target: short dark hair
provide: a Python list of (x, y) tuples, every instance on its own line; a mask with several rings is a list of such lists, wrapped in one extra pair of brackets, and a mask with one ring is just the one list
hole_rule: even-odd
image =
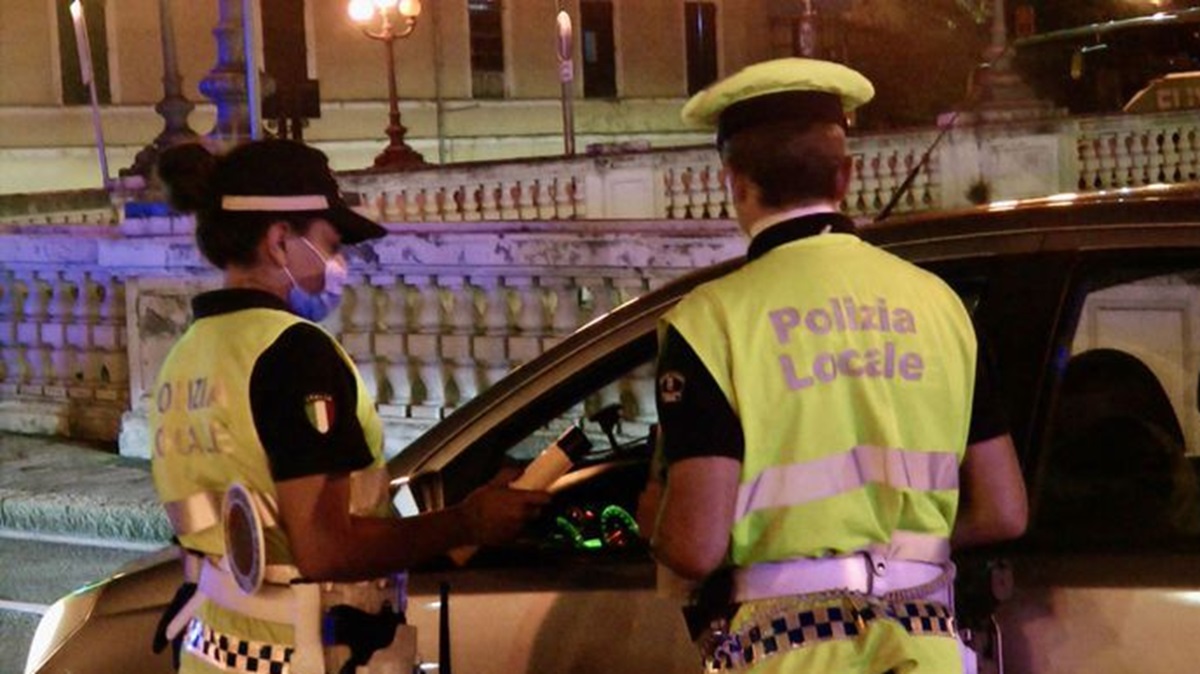
[(728, 139), (720, 149), (724, 161), (734, 172), (751, 180), (761, 191), (760, 201), (764, 207), (778, 208), (813, 200), (837, 199), (839, 173), (847, 155), (844, 130), (836, 123), (780, 122), (745, 129)]

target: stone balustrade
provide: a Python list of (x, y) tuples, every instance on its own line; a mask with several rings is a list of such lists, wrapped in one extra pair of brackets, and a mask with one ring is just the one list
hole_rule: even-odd
[[(400, 451), (412, 438), (518, 365), (529, 360), (589, 320), (682, 272), (742, 253), (745, 245), (731, 221), (654, 221), (418, 224), (393, 225), (390, 237), (349, 249), (353, 273), (340, 312), (326, 321), (328, 329), (343, 343), (377, 400), (387, 428), (389, 454)], [(25, 228), (0, 231), (0, 342), (4, 364), (0, 376), (0, 429), (112, 439), (119, 435), (123, 454), (146, 457), (152, 445), (145, 429), (149, 390), (163, 357), (190, 320), (189, 297), (219, 284), (219, 277), (202, 261), (189, 235), (190, 218), (153, 218), (122, 223), (121, 228)], [(653, 378), (649, 371), (634, 374), (602, 392), (587, 408), (621, 402), (630, 420), (649, 419), (653, 409)]]
[[(359, 194), (363, 211), (390, 225), (392, 236), (354, 249), (354, 274), (341, 312), (328, 325), (354, 358), (379, 402), (389, 430), (389, 452), (397, 452), (416, 434), (591, 318), (686, 270), (742, 253), (714, 150), (692, 149), (459, 166), (397, 174), (362, 172), (341, 174), (344, 190)], [(145, 433), (146, 393), (167, 350), (189, 321), (189, 297), (220, 282), (199, 256), (191, 239), (190, 217), (120, 217), (98, 192), (0, 197), (0, 429), (120, 440), (125, 453), (144, 456), (151, 448)], [(934, 150), (896, 212), (967, 206), (969, 193), (997, 199), (1196, 180), (1200, 156), (1197, 123), (1192, 114), (1167, 114), (1064, 119), (954, 129)], [(844, 208), (864, 218), (879, 211), (931, 145), (935, 130), (853, 137), (850, 146), (855, 178)], [(632, 417), (650, 406), (651, 376), (642, 372), (614, 385), (588, 406), (620, 401)]]
[[(848, 147), (854, 163), (854, 178), (843, 206), (850, 215), (867, 218), (879, 213), (928, 150), (929, 158), (893, 211), (897, 213), (966, 207), (981, 199), (1004, 200), (1051, 194), (1196, 180), (1200, 153), (1200, 131), (1194, 115), (1185, 112), (1037, 120), (956, 127), (935, 147), (938, 130), (928, 129), (851, 136)], [(699, 147), (560, 158), (545, 158), (453, 165), (399, 173), (348, 171), (339, 175), (344, 191), (357, 195), (362, 212), (382, 222), (428, 223), (535, 222), (571, 220), (695, 220), (728, 218), (731, 210), (714, 148)], [(137, 196), (125, 187), (108, 202), (102, 190), (32, 195), (0, 195), (0, 224), (110, 224), (122, 219), (120, 206)]]
[(1078, 153), (1079, 169), (1078, 190), (1083, 191), (1140, 186), (1157, 183), (1176, 183), (1196, 180), (1200, 172), (1200, 118), (1192, 111), (1153, 115), (1096, 117), (1078, 120)]
[[(449, 167), (393, 174), (354, 172), (341, 174), (343, 189), (360, 195), (362, 211), (369, 216), (385, 222), (434, 222), (527, 221), (574, 219), (721, 219), (730, 217), (731, 207), (720, 173), (720, 160), (714, 148), (689, 148), (591, 157)], [(935, 131), (853, 138), (850, 143), (856, 177), (844, 206), (851, 215), (871, 215), (883, 207), (934, 138)], [(939, 191), (937, 158), (921, 170), (910, 192), (895, 212), (938, 208), (944, 199)]]
[(91, 224), (95, 225), (110, 224), (115, 221), (117, 214), (113, 201), (103, 189), (65, 191), (46, 194), (0, 194), (0, 225), (9, 224), (64, 225)]
[(127, 352), (126, 279), (122, 270), (106, 267), (98, 257), (98, 243), (111, 235), (111, 228), (77, 227), (62, 229), (41, 226), (24, 229), (0, 229), (0, 362), (0, 415), (9, 419), (6, 429), (23, 432), (91, 437), (113, 437), (129, 404), (129, 361)]

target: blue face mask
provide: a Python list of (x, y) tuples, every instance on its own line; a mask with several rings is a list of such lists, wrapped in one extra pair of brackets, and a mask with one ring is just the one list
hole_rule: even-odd
[(324, 264), (324, 280), (323, 287), (319, 292), (311, 293), (303, 289), (296, 281), (289, 269), (285, 265), (284, 270), (291, 282), (291, 287), (288, 292), (287, 302), (292, 311), (303, 318), (316, 322), (322, 321), (336, 309), (339, 304), (348, 273), (345, 264), (339, 256), (327, 257), (305, 238), (300, 238)]

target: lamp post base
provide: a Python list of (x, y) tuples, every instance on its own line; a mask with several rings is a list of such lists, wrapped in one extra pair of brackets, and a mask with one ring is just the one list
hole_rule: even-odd
[(414, 150), (406, 144), (392, 144), (383, 150), (374, 160), (374, 169), (398, 171), (422, 169), (431, 166), (424, 159), (422, 154)]

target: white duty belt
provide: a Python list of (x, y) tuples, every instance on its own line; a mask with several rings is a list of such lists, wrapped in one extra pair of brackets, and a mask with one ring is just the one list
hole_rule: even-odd
[(954, 575), (953, 565), (897, 560), (883, 562), (873, 561), (868, 555), (860, 553), (836, 558), (791, 560), (777, 563), (766, 563), (735, 570), (733, 574), (734, 602), (743, 602), (782, 597), (840, 591), (890, 598), (905, 594), (906, 598), (939, 600), (949, 604), (949, 594), (942, 592), (952, 586)]
[(891, 543), (836, 557), (822, 558), (806, 558), (758, 564), (733, 570), (734, 601), (741, 602), (780, 597), (838, 591), (844, 591), (896, 599), (926, 599), (940, 601), (953, 608), (954, 565), (949, 561), (949, 543), (944, 538), (915, 534), (897, 534)]

